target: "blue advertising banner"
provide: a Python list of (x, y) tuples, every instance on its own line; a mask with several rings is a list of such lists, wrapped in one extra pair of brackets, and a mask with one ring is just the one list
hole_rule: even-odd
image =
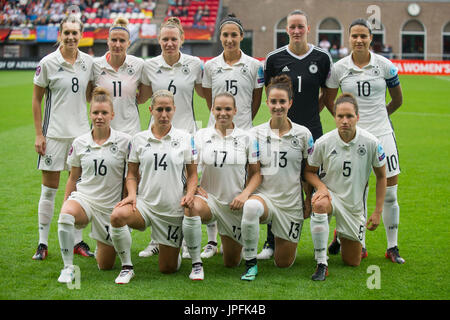
[(37, 42), (56, 42), (57, 40), (59, 27), (57, 26), (37, 26), (36, 29), (36, 38)]

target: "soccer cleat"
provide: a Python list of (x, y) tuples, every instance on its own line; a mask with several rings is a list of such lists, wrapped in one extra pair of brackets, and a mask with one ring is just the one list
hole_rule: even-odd
[(214, 256), (217, 252), (217, 245), (216, 245), (209, 243), (202, 249), (204, 249), (200, 256), (202, 258), (210, 258)]
[(252, 266), (247, 266), (246, 271), (241, 277), (241, 280), (250, 281), (256, 280), (255, 279), (258, 273), (258, 268), (256, 264)]
[(153, 240), (151, 240), (147, 247), (139, 253), (139, 257), (149, 257), (155, 255), (157, 255), (159, 252), (159, 247), (158, 243)]
[(265, 260), (269, 259), (273, 256), (274, 252), (274, 249), (270, 247), (269, 243), (266, 241), (263, 246), (263, 247), (262, 251), (259, 254), (258, 253), (256, 258), (259, 260)]
[(72, 283), (75, 278), (73, 266), (67, 266), (63, 269), (62, 268), (61, 273), (58, 279), (58, 282), (61, 283)]
[(90, 246), (89, 248), (88, 244), (83, 241), (80, 242), (74, 246), (74, 254), (78, 254), (85, 257), (94, 257), (95, 255), (90, 250)]
[(337, 237), (337, 233), (335, 229), (334, 232), (334, 236), (332, 242), (329, 244), (328, 249), (328, 253), (332, 255), (335, 255), (339, 253), (340, 251), (340, 242), (339, 244)]
[(312, 280), (317, 281), (324, 281), (328, 275), (328, 269), (327, 265), (320, 263), (317, 266), (315, 273), (311, 276)]
[(47, 245), (40, 243), (38, 246), (36, 253), (33, 255), (32, 259), (35, 260), (45, 260), (48, 255), (48, 249)]
[(394, 263), (402, 264), (406, 262), (405, 261), (399, 254), (399, 250), (397, 246), (390, 248), (386, 251), (385, 257), (388, 259), (389, 259)]
[(192, 270), (189, 276), (190, 279), (194, 281), (204, 280), (204, 273), (202, 263), (194, 263), (192, 266)]
[(135, 275), (134, 270), (132, 269), (122, 269), (119, 275), (115, 280), (115, 283), (118, 284), (128, 284), (130, 281)]
[(361, 259), (364, 259), (368, 257), (368, 253), (366, 248), (364, 247), (362, 247), (361, 252)]

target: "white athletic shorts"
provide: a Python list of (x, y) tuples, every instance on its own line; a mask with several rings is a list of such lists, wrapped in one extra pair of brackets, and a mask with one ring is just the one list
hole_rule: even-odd
[(272, 223), (272, 232), (274, 236), (294, 243), (298, 243), (300, 239), (304, 219), (303, 216), (303, 209), (288, 209), (288, 210), (280, 208), (274, 205), (272, 201), (266, 196), (263, 194), (259, 193), (254, 195), (260, 197), (265, 201), (268, 211), (268, 216), (266, 220), (261, 223), (265, 224)]
[(65, 138), (63, 139), (46, 137), (46, 151), (44, 156), (39, 155), (38, 160), (38, 169), (48, 171), (58, 171), (69, 170), (67, 163), (68, 154), (72, 145), (74, 138)]
[(211, 220), (207, 222), (207, 225), (217, 220), (218, 233), (223, 236), (227, 236), (237, 242), (241, 245), (243, 245), (241, 234), (242, 209), (240, 210), (231, 210), (228, 203), (224, 203), (218, 200), (212, 195), (208, 193), (208, 197), (207, 199), (201, 196), (195, 195), (206, 201), (211, 211), (212, 215)]
[(387, 178), (389, 178), (400, 174), (400, 169), (398, 151), (394, 132), (384, 135), (378, 137), (382, 145), (385, 152), (386, 158), (386, 174)]
[(110, 218), (113, 208), (109, 208), (98, 205), (98, 203), (89, 200), (79, 192), (75, 191), (68, 197), (68, 200), (73, 200), (79, 203), (85, 212), (88, 218), (91, 223), (91, 230), (90, 237), (95, 240), (99, 241), (109, 246), (113, 246), (110, 234), (111, 227), (110, 222)]
[(333, 192), (329, 190), (330, 194), (332, 198), (331, 205), (332, 203), (332, 215), (334, 215), (336, 219), (336, 230), (339, 237), (343, 237), (350, 240), (359, 242), (363, 245), (366, 220), (366, 212), (353, 213), (349, 213), (345, 208), (341, 200), (336, 197)]
[(161, 215), (156, 213), (152, 211), (149, 207), (142, 199), (138, 198), (137, 200), (136, 207), (141, 214), (145, 222), (145, 229), (151, 226), (152, 227), (151, 238), (160, 244), (173, 247), (180, 248), (181, 246), (183, 236), (182, 233), (182, 223), (184, 215), (182, 211), (179, 216), (171, 216)]

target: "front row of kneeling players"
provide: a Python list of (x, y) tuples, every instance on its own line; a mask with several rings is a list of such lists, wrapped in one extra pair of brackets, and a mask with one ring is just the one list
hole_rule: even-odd
[[(58, 233), (64, 266), (58, 281), (64, 283), (74, 281), (73, 255), (74, 231), (92, 222), (91, 236), (97, 241), (96, 257), (99, 269), (113, 269), (117, 252), (122, 263), (122, 270), (114, 282), (122, 284), (128, 283), (134, 275), (131, 253), (132, 239), (129, 228), (140, 230), (152, 226), (152, 237), (160, 244), (159, 268), (162, 273), (172, 273), (178, 270), (181, 262), (180, 250), (183, 234), (192, 260), (192, 271), (189, 277), (193, 280), (204, 280), (204, 272), (200, 254), (202, 233), (201, 224), (217, 221), (223, 248), (224, 265), (230, 267), (238, 266), (243, 255), (246, 267), (242, 280), (254, 280), (258, 272), (256, 257), (260, 223), (271, 223), (276, 243), (274, 258), (277, 267), (289, 267), (294, 263), (303, 223), (309, 213), (303, 211), (301, 176), (317, 190), (312, 198), (311, 231), (318, 266), (312, 280), (324, 280), (328, 272), (326, 252), (329, 231), (328, 216), (335, 215), (337, 231), (341, 240), (343, 262), (357, 267), (361, 259), (361, 243), (364, 229), (375, 230), (379, 223), (386, 189), (385, 156), (380, 143), (373, 135), (356, 126), (359, 119), (357, 102), (351, 94), (343, 94), (335, 102), (335, 120), (337, 128), (314, 142), (309, 129), (288, 120), (287, 113), (292, 104), (292, 86), (289, 77), (283, 75), (273, 78), (267, 89), (267, 103), (271, 116), (269, 121), (254, 128), (249, 132), (237, 128), (232, 121), (238, 107), (232, 95), (225, 93), (215, 96), (212, 111), (216, 121), (214, 127), (199, 130), (194, 137), (185, 131), (174, 128), (170, 122), (176, 110), (172, 93), (161, 89), (153, 94), (150, 111), (154, 120), (150, 128), (132, 137), (110, 128), (110, 123), (114, 116), (113, 104), (108, 91), (97, 87), (93, 94), (90, 112), (92, 131), (74, 140), (67, 162), (72, 168), (66, 188), (65, 199), (58, 223)], [(376, 205), (375, 210), (366, 223), (364, 200), (365, 191), (372, 167), (376, 177)], [(202, 172), (198, 187), (197, 163)], [(123, 178), (127, 170), (125, 188), (123, 188)], [(307, 164), (302, 171), (302, 162)], [(317, 174), (320, 166), (320, 179)]]

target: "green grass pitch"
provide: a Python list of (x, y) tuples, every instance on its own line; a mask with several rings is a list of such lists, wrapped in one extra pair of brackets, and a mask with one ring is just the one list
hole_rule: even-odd
[[(118, 257), (114, 269), (110, 271), (98, 271), (95, 260), (75, 256), (74, 263), (81, 268), (80, 289), (70, 289), (56, 281), (62, 267), (57, 234), (57, 218), (61, 207), (67, 174), (63, 173), (56, 200), (49, 241), (49, 257), (44, 261), (31, 260), (38, 242), (37, 217), (37, 206), (40, 194), (41, 174), (36, 168), (37, 156), (34, 150), (34, 129), (31, 108), (33, 72), (0, 72), (0, 164), (2, 169), (0, 173), (0, 247), (2, 251), (0, 258), (0, 300), (42, 299), (47, 300), (121, 299), (140, 300), (147, 299), (190, 300), (307, 300), (311, 299), (414, 300), (419, 299), (432, 300), (449, 299), (449, 226), (450, 222), (449, 195), (450, 106), (448, 92), (450, 77), (418, 76), (401, 76), (404, 104), (392, 117), (400, 153), (401, 172), (399, 187), (399, 202), (401, 210), (399, 234), (399, 249), (406, 261), (405, 265), (396, 265), (385, 259), (386, 241), (383, 224), (374, 232), (368, 232), (366, 241), (369, 255), (358, 268), (344, 266), (340, 256), (329, 256), (329, 276), (325, 282), (314, 282), (309, 279), (315, 268), (313, 249), (308, 219), (304, 224), (295, 264), (289, 269), (276, 269), (272, 260), (259, 262), (259, 274), (255, 282), (250, 283), (239, 280), (245, 265), (235, 268), (224, 268), (221, 254), (204, 261), (205, 277), (204, 282), (191, 282), (188, 277), (191, 269), (190, 260), (184, 260), (178, 273), (163, 276), (158, 270), (157, 257), (140, 258), (137, 253), (147, 245), (150, 231), (133, 231), (132, 255), (135, 266), (136, 276), (128, 286), (118, 286), (113, 281), (121, 269)], [(195, 111), (197, 120), (207, 123), (208, 115), (205, 102), (195, 97)], [(325, 132), (334, 128), (333, 120), (325, 109), (321, 114)], [(254, 124), (262, 123), (268, 119), (267, 106), (263, 103)], [(146, 106), (140, 105), (143, 128), (148, 124), (149, 114)], [(370, 182), (369, 211), (374, 208), (374, 177)], [(94, 249), (96, 243), (88, 237), (90, 226), (84, 230), (84, 239)], [(372, 270), (379, 270), (379, 289), (370, 287), (376, 274)], [(259, 250), (265, 240), (266, 227), (262, 225)], [(333, 218), (330, 228), (330, 240), (335, 223)], [(206, 230), (204, 226), (203, 246), (206, 243)]]

